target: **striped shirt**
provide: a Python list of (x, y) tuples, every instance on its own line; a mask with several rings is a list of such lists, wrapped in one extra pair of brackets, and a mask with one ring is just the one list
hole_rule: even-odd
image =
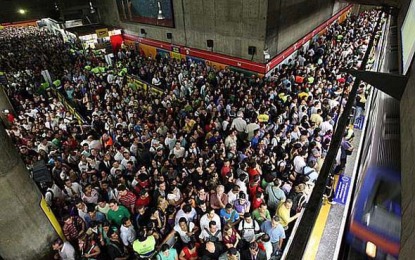
[(82, 230), (85, 225), (84, 221), (79, 217), (75, 216), (73, 216), (72, 219), (72, 223), (70, 224), (65, 223), (63, 227), (63, 231), (64, 235), (67, 240), (72, 241), (78, 238), (79, 234)]
[(120, 196), (119, 201), (120, 203), (128, 209), (131, 209), (132, 206), (134, 206), (137, 199), (136, 195), (131, 192), (132, 191), (127, 191), (127, 194), (123, 196)]

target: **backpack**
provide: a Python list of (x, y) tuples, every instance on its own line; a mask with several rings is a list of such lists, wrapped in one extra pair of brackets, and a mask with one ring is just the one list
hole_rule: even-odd
[(296, 213), (300, 211), (303, 207), (305, 204), (307, 197), (303, 192), (296, 193), (294, 192), (289, 197), (292, 201), (292, 206), (291, 211), (292, 213)]
[(218, 242), (219, 240), (217, 236), (220, 232), (220, 230), (217, 230), (215, 234), (213, 234), (206, 228), (205, 227), (205, 231), (208, 233), (209, 237), (207, 240), (207, 242)]
[[(245, 229), (245, 220), (242, 220), (242, 228), (240, 232), (241, 232), (241, 237), (245, 236), (244, 235)], [(255, 232), (255, 228), (258, 227), (258, 223), (254, 220), (252, 218), (253, 223), (253, 227), (247, 228), (248, 229), (253, 229)]]

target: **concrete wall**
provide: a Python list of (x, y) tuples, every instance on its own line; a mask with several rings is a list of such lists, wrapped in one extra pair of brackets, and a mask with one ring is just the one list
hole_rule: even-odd
[(204, 50), (208, 50), (206, 41), (210, 39), (214, 41), (213, 51), (219, 53), (247, 59), (251, 59), (251, 55), (248, 55), (248, 46), (255, 46), (257, 50), (257, 54), (253, 57), (253, 61), (262, 61), (263, 57), (262, 53), (265, 37), (265, 28), (267, 0), (173, 0), (173, 6), (175, 22), (175, 28), (170, 28), (134, 23), (124, 23), (119, 21), (115, 0), (103, 0), (100, 4), (100, 12), (104, 23), (111, 24), (117, 24), (126, 30), (126, 32), (136, 35), (140, 35), (140, 29), (145, 29), (147, 34), (146, 37), (160, 41), (171, 42), (167, 38), (166, 33), (169, 32), (173, 34), (172, 42), (181, 45)]
[(285, 49), (331, 17), (333, 13), (334, 1), (320, 0), (276, 0), (268, 2), (268, 9), (266, 35), (266, 45), (268, 48), (271, 58)]
[(58, 237), (51, 224), (39, 205), (41, 195), (38, 189), (30, 177), (24, 164), (17, 152), (10, 139), (6, 133), (2, 124), (0, 124), (0, 143), (2, 149), (0, 155), (0, 203), (1, 207), (0, 214), (0, 258), (7, 259), (19, 259), (23, 260), (40, 259), (52, 259), (52, 255), (51, 242)]
[[(415, 93), (415, 61), (412, 59), (412, 65), (407, 74), (409, 77), (405, 91), (402, 97), (400, 106), (401, 136), (401, 165), (402, 205), (402, 214), (401, 237), (401, 244), (400, 259), (412, 259), (415, 254), (415, 222), (414, 218), (415, 214), (415, 203), (413, 198), (415, 197), (415, 179), (414, 175), (415, 169), (415, 129), (414, 125), (415, 119), (415, 114), (414, 107), (415, 103), (414, 99)], [(409, 6), (410, 0), (404, 0), (398, 16), (398, 28), (401, 28), (404, 18)], [(400, 35), (400, 29), (398, 31), (398, 35)], [(401, 58), (398, 62), (402, 63)], [(398, 52), (401, 53), (400, 47)]]
[(414, 218), (415, 214), (415, 205), (414, 201), (415, 193), (415, 179), (414, 175), (415, 171), (415, 129), (414, 125), (415, 119), (415, 110), (414, 112), (415, 103), (414, 99), (415, 95), (415, 69), (414, 62), (412, 62), (412, 67), (409, 73), (411, 74), (401, 101), (400, 109), (401, 107), (401, 129), (401, 153), (402, 159), (401, 166), (402, 172), (401, 176), (402, 190), (402, 210), (401, 245), (400, 259), (412, 259), (415, 253), (414, 242), (415, 244), (415, 222)]
[(145, 29), (147, 33), (146, 37), (157, 40), (169, 42), (165, 34), (170, 31), (173, 35), (173, 43), (204, 50), (208, 50), (206, 40), (210, 39), (214, 41), (214, 52), (225, 54), (246, 59), (253, 58), (248, 53), (248, 46), (255, 46), (257, 51), (252, 60), (259, 62), (264, 62), (263, 49), (268, 48), (271, 58), (311, 31), (347, 5), (333, 0), (219, 0), (173, 0), (173, 5), (175, 21), (175, 28), (168, 28), (135, 23), (124, 23), (119, 21), (117, 8), (115, 0), (103, 0), (99, 3), (101, 16), (104, 22), (108, 24), (116, 24), (125, 29), (127, 33), (142, 36), (139, 29)]

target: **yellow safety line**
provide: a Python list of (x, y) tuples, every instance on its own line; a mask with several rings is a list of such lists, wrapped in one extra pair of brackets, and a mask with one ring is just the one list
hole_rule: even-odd
[[(312, 233), (308, 242), (307, 247), (302, 259), (307, 260), (314, 260), (316, 257), (321, 240), (331, 208), (331, 204), (327, 203), (324, 203), (321, 207), (318, 217), (316, 220)], [(334, 188), (336, 188), (339, 177), (338, 175), (335, 175), (335, 179)], [(335, 192), (335, 190), (332, 191)]]

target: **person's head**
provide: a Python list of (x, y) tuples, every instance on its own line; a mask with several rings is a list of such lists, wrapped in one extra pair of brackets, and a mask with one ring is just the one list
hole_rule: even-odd
[(225, 207), (226, 212), (229, 214), (231, 213), (233, 208), (232, 204), (228, 203), (227, 203)]
[(132, 224), (130, 219), (126, 217), (124, 217), (121, 221), (122, 225), (125, 227), (130, 227)]
[(198, 194), (200, 196), (204, 196), (205, 194), (205, 190), (202, 186), (200, 189), (199, 187)]
[(205, 201), (204, 200), (200, 200), (202, 201), (199, 201), (199, 206), (198, 206), (204, 213), (207, 209), (207, 206)]
[(158, 188), (159, 186), (159, 190), (164, 191), (166, 190), (166, 182), (162, 181), (164, 182), (160, 182)]
[(66, 179), (65, 181), (65, 185), (68, 187), (71, 187), (72, 185), (72, 183), (70, 179)]
[(292, 206), (293, 203), (291, 199), (288, 199), (284, 202), (284, 206), (289, 210), (293, 207)]
[(209, 218), (213, 218), (215, 215), (216, 214), (214, 209), (210, 207), (207, 209), (207, 213)]
[(110, 227), (111, 226), (109, 221), (105, 220), (102, 224), (102, 226), (103, 230), (107, 233), (109, 231)]
[(265, 213), (267, 209), (267, 204), (265, 203), (261, 203), (259, 208), (258, 209), (261, 213)]
[(233, 185), (232, 190), (232, 191), (234, 194), (238, 194), (240, 190), (240, 189), (239, 185), (235, 185), (237, 184)]
[(109, 206), (110, 210), (117, 211), (118, 209), (118, 203), (115, 199), (111, 199), (109, 202)]
[(105, 199), (101, 197), (101, 198), (98, 199), (98, 206), (102, 208), (104, 208), (105, 207), (107, 203)]
[(277, 177), (274, 181), (274, 185), (277, 187), (280, 187), (281, 183), (281, 182)]
[(117, 189), (118, 189), (119, 195), (123, 196), (127, 195), (127, 189), (125, 185), (121, 184), (122, 185), (119, 185)]
[(164, 256), (168, 257), (169, 255), (170, 246), (167, 244), (163, 244), (160, 249), (161, 252)]
[(114, 241), (118, 241), (119, 239), (118, 229), (115, 227), (110, 227), (108, 231), (107, 236), (110, 240)]
[(83, 211), (85, 207), (85, 203), (81, 200), (83, 199), (76, 199), (75, 202), (75, 204), (78, 210), (82, 210)]
[(64, 243), (61, 238), (57, 238), (57, 239), (53, 241), (52, 245), (52, 249), (54, 250), (58, 250), (58, 251), (63, 247), (63, 243)]
[(280, 222), (280, 218), (276, 215), (272, 218), (271, 224), (273, 225), (271, 226), (275, 228), (278, 224)]
[(244, 213), (244, 219), (247, 223), (251, 223), (252, 222), (252, 218), (250, 213), (249, 212), (245, 212), (247, 213)]
[(216, 188), (216, 193), (220, 195), (224, 193), (224, 186), (222, 185), (218, 185)]
[(270, 240), (270, 236), (269, 235), (265, 233), (266, 234), (263, 234), (260, 238), (261, 241), (264, 242), (269, 242)]
[(145, 229), (143, 228), (139, 229), (139, 230), (137, 234), (137, 238), (140, 242), (145, 241), (147, 237), (147, 233)]
[(181, 217), (179, 220), (179, 225), (182, 230), (187, 230), (187, 221), (185, 217)]
[(239, 191), (239, 203), (241, 204), (245, 204), (247, 202), (246, 195), (245, 193), (241, 191), (240, 193)]
[(238, 258), (238, 252), (236, 248), (229, 248), (227, 254), (228, 260), (237, 260)]
[(189, 204), (185, 204), (182, 209), (183, 209), (183, 212), (187, 214), (189, 214), (192, 210), (192, 206)]
[(224, 229), (223, 229), (225, 234), (229, 235), (232, 234), (233, 229), (231, 225), (230, 224), (226, 224), (224, 227)]
[(257, 254), (259, 249), (258, 244), (258, 243), (254, 241), (255, 242), (251, 242), (249, 245), (249, 250), (251, 253), (251, 254), (255, 255)]
[(214, 234), (217, 230), (217, 225), (216, 221), (213, 221), (213, 220), (209, 222), (209, 229), (212, 234)]

